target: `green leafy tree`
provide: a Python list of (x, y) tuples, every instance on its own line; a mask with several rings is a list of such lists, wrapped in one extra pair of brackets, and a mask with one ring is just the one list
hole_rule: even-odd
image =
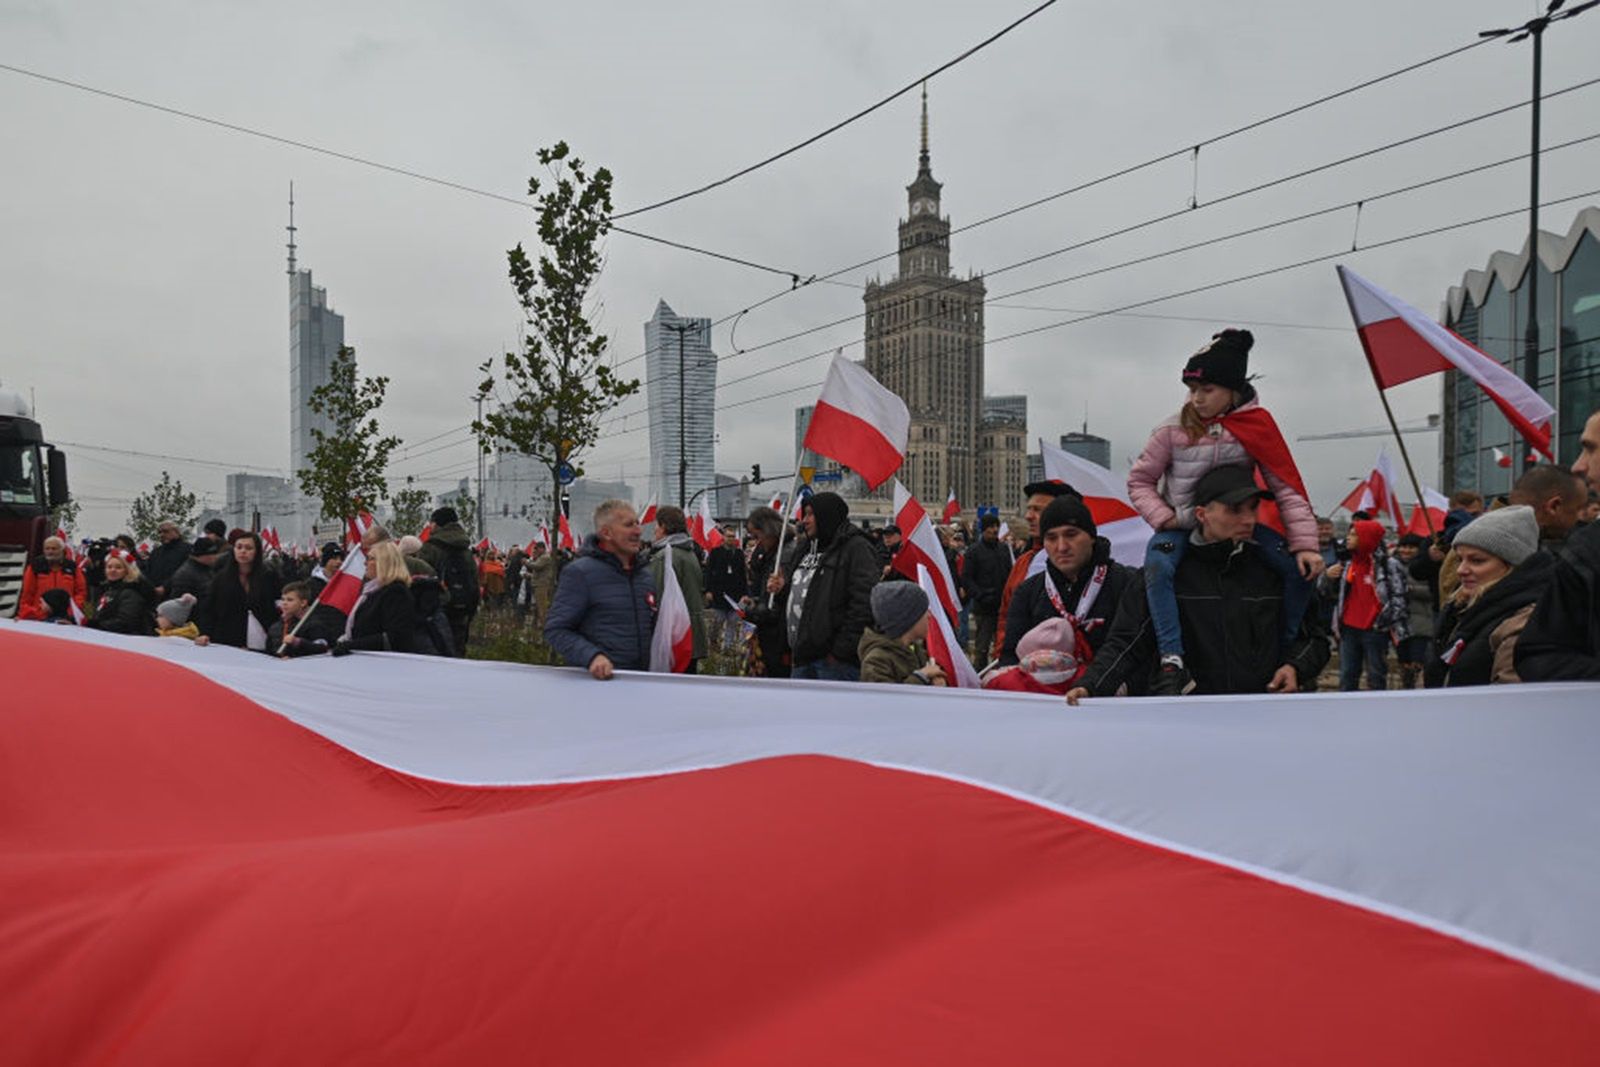
[(329, 417), (332, 428), (328, 433), (314, 427), (311, 432), (316, 443), (308, 457), (309, 466), (296, 472), (303, 493), (320, 500), (322, 519), (346, 521), (387, 496), (388, 488), (384, 475), (391, 452), (402, 443), (399, 437), (383, 435), (374, 413), (382, 406), (389, 379), (385, 377), (360, 378), (357, 373), (354, 348), (342, 346), (330, 368), (330, 381), (312, 391), (308, 403), (313, 412)]
[(81, 503), (73, 498), (66, 503), (50, 508), (50, 515), (51, 532), (62, 530), (70, 534), (74, 531), (81, 509)]
[(542, 248), (536, 265), (519, 244), (507, 253), (510, 279), (524, 313), (525, 328), (519, 351), (504, 354), (483, 364), (479, 397), (498, 405), (472, 425), (485, 454), (501, 444), (543, 462), (557, 485), (562, 464), (571, 464), (578, 475), (583, 473), (576, 460), (599, 439), (600, 417), (639, 389), (639, 380), (619, 377), (605, 359), (609, 339), (597, 333), (587, 317), (586, 304), (603, 264), (602, 240), (610, 228), (612, 174), (603, 167), (588, 171), (563, 142), (538, 151), (538, 160), (550, 173), (545, 182), (531, 176), (528, 191), (538, 210), (537, 234)]
[(392, 532), (397, 535), (414, 535), (419, 533), (427, 521), (431, 512), (430, 502), (433, 496), (426, 490), (412, 487), (408, 478), (408, 487), (393, 494), (391, 501), (393, 512), (391, 527)]
[(131, 507), (128, 519), (131, 532), (135, 540), (146, 540), (154, 537), (161, 523), (165, 521), (173, 521), (183, 530), (193, 528), (198, 512), (198, 499), (196, 494), (185, 491), (181, 482), (174, 479), (164, 469), (158, 482), (149, 490), (136, 497)]

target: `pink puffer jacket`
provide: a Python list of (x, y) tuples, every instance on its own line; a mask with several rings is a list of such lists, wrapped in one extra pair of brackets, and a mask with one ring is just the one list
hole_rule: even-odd
[[(1141, 454), (1129, 472), (1128, 487), (1130, 500), (1153, 529), (1193, 528), (1194, 488), (1202, 476), (1214, 468), (1227, 465), (1253, 468), (1257, 466), (1239, 440), (1219, 423), (1212, 423), (1210, 434), (1193, 443), (1175, 415), (1156, 427)], [(1318, 547), (1316, 517), (1308, 500), (1263, 467), (1262, 475), (1277, 502), (1292, 551), (1316, 551)], [(1258, 401), (1252, 400), (1238, 410), (1256, 406)]]

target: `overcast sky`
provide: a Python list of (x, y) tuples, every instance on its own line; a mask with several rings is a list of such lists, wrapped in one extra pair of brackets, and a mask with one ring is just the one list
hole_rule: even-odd
[[(301, 262), (327, 290), (365, 371), (392, 378), (384, 423), (410, 443), (446, 433), (470, 420), (478, 364), (511, 343), (518, 325), (503, 252), (533, 235), (528, 211), (1, 71), (0, 385), (33, 391), (52, 440), (284, 469), (289, 425), (285, 197), (296, 182)], [(884, 0), (871, 3), (302, 3), (0, 0), (0, 61), (513, 196), (523, 193), (537, 147), (565, 138), (583, 159), (612, 168), (619, 211), (694, 187), (808, 136), (947, 60), (1033, 5)], [(1535, 5), (1507, 0), (1293, 2), (1150, 0), (1137, 6), (1065, 0), (930, 84), (933, 169), (956, 227), (1470, 41), (1478, 30), (1530, 18)], [(1082, 424), (1110, 438), (1119, 470), (1183, 397), (1177, 374), (1190, 351), (1222, 325), (1252, 325), (1261, 393), (1290, 436), (1373, 427), (1384, 420), (1329, 263), (989, 346), (987, 391), (1030, 395), (1030, 433), (1052, 437)], [(890, 252), (917, 160), (917, 100), (912, 93), (842, 132), (734, 184), (625, 225), (810, 275)], [(1495, 43), (1201, 151), (1199, 202), (1526, 98), (1529, 48)], [(1526, 110), (990, 278), (990, 297), (1527, 151)], [(1005, 301), (988, 311), (989, 338), (1349, 248), (1355, 217), (1349, 211)], [(598, 296), (618, 360), (642, 352), (642, 325), (662, 297), (681, 313), (722, 318), (786, 286), (774, 277), (614, 234)], [(1194, 175), (1186, 158), (954, 237), (953, 266), (982, 273), (1185, 205)], [(1431, 313), (1464, 271), (1523, 241), (1523, 215), (1347, 257), (1347, 264)], [(1525, 161), (1366, 207), (1359, 237), (1369, 243), (1526, 204)], [(166, 468), (220, 504), (224, 468), (68, 447), (86, 533), (123, 528), (128, 500)], [(719, 413), (719, 471), (789, 470), (795, 393)], [(859, 282), (894, 269), (888, 261), (846, 277), (855, 286), (810, 286), (742, 318), (736, 340), (741, 348), (861, 311)], [(1379, 439), (1296, 445), (1318, 509), (1329, 509), (1371, 464)], [(1544, 50), (1547, 91), (1596, 76), (1600, 12), (1554, 27)], [(648, 436), (638, 415), (619, 423), (585, 462), (591, 474), (646, 486)], [(858, 321), (725, 362), (727, 380), (862, 339)], [(1545, 200), (1600, 188), (1600, 141), (1546, 155)], [(440, 481), (473, 472), (475, 455), (460, 432), (414, 448), (392, 470)], [(1546, 104), (1545, 146), (1594, 132), (1598, 86)], [(723, 405), (821, 380), (823, 357), (720, 390)], [(1402, 422), (1438, 411), (1438, 384), (1423, 381), (1390, 394)], [(1437, 443), (1410, 437), (1423, 479), (1437, 484)], [(1544, 228), (1564, 233), (1582, 202), (1548, 210)], [(734, 351), (724, 325), (713, 347)]]

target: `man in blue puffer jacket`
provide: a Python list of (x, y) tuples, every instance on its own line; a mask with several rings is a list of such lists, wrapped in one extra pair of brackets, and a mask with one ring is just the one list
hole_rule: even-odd
[(585, 667), (595, 679), (608, 680), (615, 670), (648, 670), (655, 615), (654, 577), (641, 553), (642, 531), (633, 507), (621, 500), (608, 500), (595, 511), (594, 522), (596, 533), (587, 538), (581, 555), (562, 570), (544, 628), (545, 638), (568, 665)]

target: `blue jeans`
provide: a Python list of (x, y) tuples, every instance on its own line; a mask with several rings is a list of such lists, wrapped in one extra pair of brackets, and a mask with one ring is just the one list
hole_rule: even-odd
[(1340, 630), (1340, 690), (1347, 692), (1358, 690), (1363, 663), (1369, 690), (1383, 690), (1387, 688), (1387, 657), (1390, 646), (1389, 634), (1383, 631), (1345, 627)]
[(859, 666), (826, 658), (807, 663), (794, 665), (790, 676), (797, 679), (856, 682), (860, 680)]
[[(1156, 533), (1149, 542), (1144, 567), (1146, 597), (1160, 655), (1183, 655), (1181, 624), (1174, 589), (1175, 574), (1189, 544), (1190, 530), (1164, 530)], [(1284, 629), (1280, 639), (1286, 648), (1299, 632), (1310, 603), (1314, 587), (1301, 576), (1294, 555), (1288, 551), (1286, 539), (1276, 531), (1262, 524), (1257, 524), (1253, 539), (1260, 550), (1259, 557), (1280, 576), (1284, 584), (1283, 609)]]

